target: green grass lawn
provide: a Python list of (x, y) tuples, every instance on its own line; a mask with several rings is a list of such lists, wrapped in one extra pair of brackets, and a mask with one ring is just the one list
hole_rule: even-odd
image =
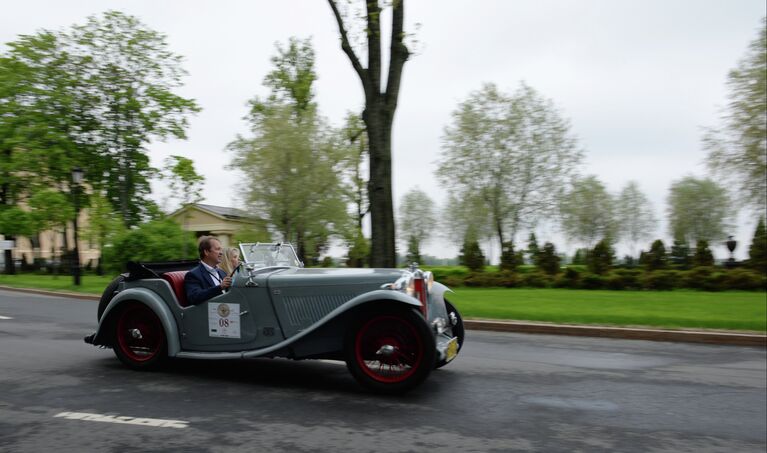
[(96, 294), (100, 295), (115, 276), (106, 276), (102, 277), (90, 275), (82, 276), (81, 282), (81, 286), (74, 286), (72, 275), (61, 275), (57, 276), (26, 274), (7, 275), (3, 274), (0, 277), (0, 285), (46, 290), (65, 291)]
[(763, 292), (710, 292), (679, 290), (673, 291), (610, 291), (555, 289), (486, 289), (460, 288), (445, 296), (461, 311), (465, 318), (507, 319), (577, 324), (597, 324), (623, 326), (647, 326), (667, 328), (697, 328), (734, 330), (767, 331), (767, 294)]

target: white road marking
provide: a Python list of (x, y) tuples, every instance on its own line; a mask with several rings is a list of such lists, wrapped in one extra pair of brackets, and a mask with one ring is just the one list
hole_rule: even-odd
[(0, 315), (0, 320), (10, 320), (14, 318)]
[(186, 428), (190, 422), (178, 420), (171, 420), (148, 418), (143, 418), (124, 416), (95, 414), (91, 413), (69, 412), (62, 412), (55, 415), (54, 418), (63, 418), (71, 420), (77, 420), (125, 424), (155, 427), (172, 428)]

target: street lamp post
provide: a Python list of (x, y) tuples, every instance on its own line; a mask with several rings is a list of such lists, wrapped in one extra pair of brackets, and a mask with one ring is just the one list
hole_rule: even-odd
[(74, 254), (72, 268), (72, 272), (75, 286), (81, 285), (80, 264), (78, 237), (78, 220), (80, 207), (79, 204), (79, 189), (83, 179), (83, 170), (79, 167), (74, 167), (72, 170), (72, 191), (75, 211), (73, 223), (74, 235)]

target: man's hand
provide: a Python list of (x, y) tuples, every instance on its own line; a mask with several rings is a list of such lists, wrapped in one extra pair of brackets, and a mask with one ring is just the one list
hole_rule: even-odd
[(228, 276), (226, 277), (224, 277), (220, 285), (223, 291), (231, 287), (232, 282), (232, 278)]

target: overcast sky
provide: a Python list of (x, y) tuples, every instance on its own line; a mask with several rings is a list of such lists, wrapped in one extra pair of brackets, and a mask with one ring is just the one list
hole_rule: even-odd
[[(701, 127), (717, 125), (719, 109), (726, 103), (726, 75), (744, 55), (748, 45), (755, 37), (766, 7), (763, 0), (710, 1), (688, 0), (596, 1), (512, 0), (410, 0), (406, 5), (407, 30), (418, 24), (416, 54), (405, 66), (393, 136), (394, 200), (418, 185), (440, 205), (446, 199), (434, 176), (443, 130), (455, 106), (485, 82), (493, 82), (509, 93), (523, 80), (553, 102), (570, 122), (586, 157), (581, 173), (596, 175), (615, 194), (632, 178), (650, 198), (661, 222), (656, 237), (668, 238), (664, 203), (671, 183), (687, 175), (706, 176)], [(311, 37), (316, 51), (316, 99), (323, 115), (339, 126), (346, 111), (360, 111), (363, 101), (360, 83), (340, 48), (337, 25), (325, 0), (231, 1), (132, 0), (28, 0), (5, 4), (0, 19), (0, 42), (4, 43), (45, 28), (59, 30), (84, 21), (86, 17), (112, 8), (139, 17), (147, 26), (166, 34), (172, 51), (185, 57), (184, 67), (189, 73), (179, 94), (196, 99), (204, 111), (192, 118), (187, 140), (153, 144), (149, 146), (152, 164), (159, 167), (165, 157), (176, 153), (193, 159), (198, 171), (206, 177), (204, 194), (206, 203), (235, 207), (247, 183), (225, 167), (232, 157), (224, 148), (239, 133), (245, 133), (246, 100), (267, 93), (261, 82), (270, 68), (275, 42), (285, 42), (290, 36)], [(746, 253), (755, 226), (751, 216), (743, 214), (736, 222), (740, 256)], [(439, 239), (427, 245), (426, 252), (437, 256), (454, 257), (458, 248)], [(555, 229), (544, 227), (538, 231), (539, 241), (552, 239), (562, 248), (571, 248)], [(165, 189), (155, 185), (157, 201), (161, 201)]]

